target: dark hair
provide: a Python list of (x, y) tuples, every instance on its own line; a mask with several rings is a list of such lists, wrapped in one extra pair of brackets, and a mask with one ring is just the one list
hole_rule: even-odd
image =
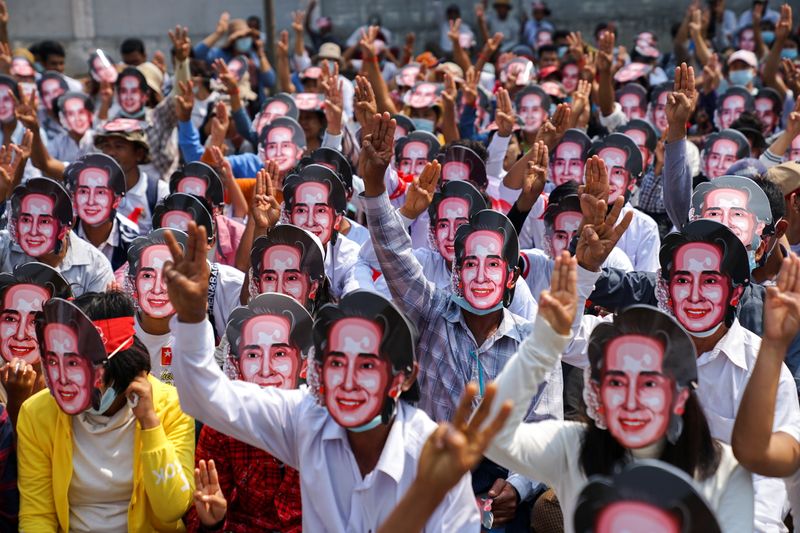
[(64, 47), (58, 42), (51, 40), (45, 40), (37, 44), (35, 54), (39, 56), (44, 64), (51, 55), (65, 57), (66, 55)]
[(625, 169), (630, 173), (629, 181), (632, 182), (636, 180), (641, 176), (643, 169), (643, 163), (642, 156), (637, 144), (631, 138), (624, 134), (620, 133), (611, 133), (605, 137), (602, 141), (595, 142), (590, 149), (588, 156), (598, 155), (603, 149), (610, 148), (614, 148), (622, 150), (626, 154)]
[(554, 44), (550, 43), (552, 44), (546, 44), (539, 47), (538, 52), (540, 58), (542, 54), (546, 52), (551, 52), (558, 53), (558, 47)]
[(144, 43), (141, 39), (137, 38), (127, 38), (121, 43), (120, 48), (120, 54), (125, 55), (133, 53), (139, 53), (145, 56), (145, 47)]
[(550, 160), (553, 161), (555, 159), (558, 148), (562, 143), (566, 143), (568, 142), (578, 144), (581, 149), (581, 158), (585, 161), (593, 143), (586, 133), (579, 129), (571, 128), (566, 131), (564, 135), (551, 152), (550, 150)]
[[(151, 364), (148, 350), (138, 337), (134, 337), (133, 345), (129, 348), (118, 352), (105, 362), (104, 384), (108, 386), (112, 385), (117, 394), (122, 394), (136, 377), (143, 371), (150, 373)], [(107, 292), (95, 292), (85, 293), (75, 299), (73, 303), (83, 311), (92, 321), (135, 316), (135, 306), (131, 297), (120, 291), (109, 291)]]
[(655, 151), (659, 137), (654, 126), (645, 120), (639, 119), (632, 119), (625, 124), (618, 127), (616, 132), (625, 134), (629, 131), (634, 130), (643, 132), (645, 135), (645, 147), (651, 152)]
[(755, 98), (756, 100), (762, 98), (766, 98), (771, 100), (773, 112), (780, 117), (783, 105), (783, 101), (778, 93), (775, 89), (768, 87), (764, 87), (759, 90)]
[(438, 219), (438, 208), (442, 201), (447, 198), (458, 198), (466, 200), (469, 207), (468, 218), (482, 210), (488, 209), (489, 206), (484, 197), (470, 182), (464, 181), (448, 181), (443, 184), (440, 190), (434, 193), (432, 201), (428, 209), (431, 230), (433, 231)]
[(147, 248), (154, 245), (166, 245), (165, 232), (170, 231), (180, 247), (185, 250), (186, 244), (188, 239), (188, 235), (182, 231), (171, 229), (157, 229), (144, 236), (136, 238), (131, 244), (128, 250), (128, 276), (135, 277), (138, 270), (141, 259), (142, 252)]
[(619, 101), (620, 97), (627, 94), (635, 94), (639, 99), (641, 108), (646, 109), (648, 101), (648, 94), (646, 88), (637, 83), (628, 83), (616, 91), (614, 100)]
[(8, 87), (18, 101), (20, 97), (18, 86), (18, 82), (13, 78), (11, 76), (5, 75), (0, 74), (0, 84)]
[(320, 147), (308, 156), (302, 158), (299, 164), (300, 169), (311, 164), (320, 164), (333, 169), (343, 183), (348, 194), (351, 194), (353, 190), (353, 175), (352, 166), (349, 160), (340, 151), (327, 147)]
[(231, 312), (226, 329), (226, 335), (231, 356), (238, 359), (240, 355), (240, 345), (242, 332), (246, 323), (255, 316), (272, 315), (288, 318), (290, 325), (289, 339), (291, 344), (301, 352), (301, 357), (305, 358), (312, 346), (312, 317), (304, 307), (292, 297), (283, 294), (273, 293), (265, 293), (251, 299), (247, 306), (239, 307)]
[(551, 97), (537, 84), (530, 84), (521, 89), (516, 95), (514, 99), (514, 103), (515, 111), (518, 112), (522, 99), (526, 96), (532, 94), (538, 95), (540, 98), (541, 106), (548, 115), (552, 101)]
[(69, 192), (73, 194), (76, 191), (79, 177), (84, 170), (92, 168), (98, 168), (108, 173), (108, 185), (114, 192), (115, 196), (125, 196), (127, 189), (127, 185), (124, 172), (119, 165), (116, 160), (109, 156), (101, 153), (83, 155), (67, 167), (64, 172), (64, 182)]
[(210, 209), (204, 198), (198, 197), (190, 194), (177, 192), (169, 195), (163, 198), (154, 208), (152, 218), (153, 228), (158, 229), (163, 228), (162, 223), (164, 215), (172, 211), (179, 211), (188, 213), (197, 224), (206, 228), (207, 240), (210, 244), (215, 238), (215, 227), (211, 215)]
[[(86, 93), (74, 91), (70, 91), (61, 95), (57, 98), (53, 100), (53, 110), (56, 114), (60, 113), (68, 100), (75, 99), (81, 100), (85, 109), (91, 114), (94, 112), (94, 101)], [(92, 121), (95, 119), (92, 115)]]
[(754, 98), (746, 88), (739, 86), (731, 86), (723, 94), (718, 97), (716, 109), (721, 110), (724, 102), (728, 97), (735, 96), (739, 96), (743, 98), (746, 111), (754, 111)]
[(145, 77), (139, 69), (135, 67), (127, 67), (119, 73), (116, 83), (116, 87), (118, 91), (120, 88), (122, 79), (126, 77), (135, 77), (138, 81), (139, 85), (139, 89), (143, 92), (149, 95), (151, 91), (148, 85)]
[(58, 298), (67, 299), (72, 298), (72, 291), (69, 282), (57, 271), (48, 265), (38, 262), (33, 261), (19, 265), (14, 268), (13, 273), (9, 272), (0, 273), (0, 305), (5, 297), (6, 291), (13, 286), (23, 284), (29, 284), (39, 286), (45, 288), (49, 293), (51, 298)]
[[(707, 182), (703, 182), (696, 187), (692, 195), (691, 207), (695, 216), (700, 216), (707, 196), (711, 191), (722, 189), (744, 190), (747, 194), (747, 210), (754, 214), (758, 221), (772, 225), (774, 219), (768, 199), (762, 189), (754, 181), (749, 178), (738, 176), (730, 176), (726, 175)], [(781, 204), (784, 201), (781, 196)]]
[(255, 15), (250, 15), (246, 20), (247, 25), (251, 27), (255, 27), (260, 29), (261, 21), (260, 17), (259, 17)]
[(474, 152), (479, 156), (481, 160), (485, 162), (488, 161), (489, 155), (488, 151), (484, 143), (479, 141), (468, 139), (460, 139), (448, 143), (441, 148), (441, 151), (445, 153), (452, 147), (459, 146), (471, 149)]
[(734, 142), (737, 146), (737, 151), (736, 156), (737, 160), (749, 157), (751, 152), (750, 144), (746, 136), (738, 130), (728, 128), (717, 132), (713, 133), (707, 137), (704, 146), (704, 154), (706, 157), (709, 150), (713, 148), (714, 143), (719, 140), (729, 140)]
[(44, 82), (51, 79), (55, 79), (58, 81), (59, 85), (63, 92), (69, 91), (69, 86), (61, 73), (54, 71), (45, 71), (42, 75), (36, 82), (38, 90), (41, 97), (42, 91), (42, 87)]
[(281, 128), (289, 129), (292, 133), (292, 142), (299, 148), (305, 148), (307, 144), (304, 131), (298, 122), (289, 116), (283, 116), (275, 119), (269, 124), (264, 127), (259, 134), (258, 143), (258, 147), (266, 147), (269, 133), (274, 129)]
[(753, 178), (754, 183), (760, 187), (767, 197), (772, 215), (772, 222), (769, 226), (765, 227), (764, 233), (772, 234), (774, 231), (775, 223), (781, 218), (786, 217), (786, 206), (783, 193), (779, 186), (773, 182), (765, 178)]
[[(550, 200), (543, 216), (544, 222), (547, 229), (553, 230), (557, 216), (566, 212), (574, 212), (581, 213), (580, 201), (577, 193), (569, 195), (561, 195), (557, 201)], [(575, 181), (568, 181), (560, 186), (575, 184)]]
[(11, 198), (11, 215), (15, 220), (21, 208), (22, 199), (31, 194), (40, 194), (48, 197), (54, 202), (53, 215), (60, 223), (63, 227), (71, 227), (73, 223), (73, 210), (71, 198), (61, 184), (49, 178), (37, 177), (29, 180), (25, 183), (16, 187), (13, 192)]
[(180, 181), (186, 177), (195, 177), (203, 179), (206, 184), (206, 191), (204, 198), (209, 202), (216, 206), (221, 206), (224, 202), (224, 194), (222, 182), (216, 170), (207, 164), (200, 161), (193, 161), (176, 170), (169, 178), (169, 185), (170, 193), (176, 193)]

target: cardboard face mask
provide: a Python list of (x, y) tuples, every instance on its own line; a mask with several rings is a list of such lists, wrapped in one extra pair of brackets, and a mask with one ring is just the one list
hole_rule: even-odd
[(117, 203), (114, 191), (109, 184), (109, 173), (101, 168), (87, 167), (78, 175), (74, 197), (74, 201), (78, 217), (85, 223), (91, 226), (99, 225), (109, 220)]
[(396, 77), (396, 84), (401, 87), (413, 87), (417, 81), (420, 71), (420, 65), (416, 63), (411, 63), (402, 68)]
[(633, 186), (643, 170), (643, 162), (640, 150), (634, 141), (629, 136), (619, 133), (612, 133), (602, 141), (594, 144), (588, 156), (597, 155), (604, 161), (608, 173), (609, 183), (609, 195), (608, 202), (610, 206), (619, 197), (627, 198), (627, 194), (632, 190)]
[(383, 331), (377, 323), (363, 318), (345, 318), (334, 323), (329, 332), (328, 343), (329, 348), (322, 367), (322, 382), (325, 392), (325, 403), (333, 419), (339, 424), (345, 427), (356, 427), (367, 423), (380, 414), (392, 377), (391, 364), (379, 355)]
[(715, 114), (715, 124), (719, 130), (730, 128), (731, 124), (738, 119), (741, 114), (745, 111), (753, 112), (755, 110), (753, 97), (748, 90), (740, 86), (732, 86), (723, 94), (718, 99)]
[(428, 145), (422, 142), (417, 141), (413, 141), (406, 144), (402, 152), (402, 157), (399, 163), (398, 171), (404, 174), (418, 177), (429, 162), (428, 157)]
[(455, 259), (455, 243), (454, 245), (456, 231), (460, 226), (469, 222), (470, 208), (469, 203), (466, 199), (462, 198), (449, 197), (442, 200), (439, 204), (437, 211), (437, 216), (435, 226), (435, 241), (439, 252), (446, 261), (451, 262)]
[(550, 165), (550, 179), (554, 185), (559, 186), (569, 181), (573, 181), (579, 184), (583, 183), (585, 163), (588, 151), (591, 146), (591, 140), (583, 131), (576, 129), (568, 129), (551, 154)]
[(568, 63), (561, 69), (562, 79), (562, 83), (566, 91), (570, 94), (576, 90), (580, 77), (580, 69), (576, 63)]
[(760, 96), (755, 99), (754, 105), (756, 114), (761, 121), (764, 127), (763, 131), (768, 134), (774, 131), (779, 122), (780, 112), (780, 107), (777, 112), (773, 101), (770, 97), (762, 97)]
[(118, 78), (118, 72), (110, 58), (102, 50), (98, 49), (89, 58), (89, 67), (90, 74), (95, 81), (102, 82), (115, 83)]
[(59, 97), (69, 91), (68, 86), (60, 73), (51, 71), (48, 71), (43, 74), (41, 79), (38, 84), (40, 97), (46, 108), (49, 112), (53, 110), (53, 102)]
[(406, 104), (413, 108), (418, 109), (428, 108), (434, 105), (436, 98), (442, 93), (442, 86), (438, 84), (424, 81), (416, 83), (410, 91), (406, 94), (405, 98)]
[(206, 200), (211, 207), (215, 210), (220, 206), (224, 204), (224, 194), (221, 179), (214, 169), (202, 162), (196, 161), (188, 163), (173, 173), (169, 181), (170, 193), (183, 193), (198, 197)]
[(729, 167), (738, 160), (749, 157), (750, 153), (750, 146), (745, 136), (736, 130), (727, 129), (709, 136), (706, 142), (706, 147), (704, 151), (704, 169), (706, 177), (712, 180), (726, 174)]
[(467, 181), (471, 183), (480, 190), (485, 190), (488, 185), (488, 179), (486, 175), (486, 169), (484, 161), (472, 150), (466, 147), (460, 146), (452, 146), (444, 153), (444, 160), (442, 166), (441, 176), (442, 182), (455, 181)]
[(16, 235), (19, 245), (26, 254), (32, 257), (38, 257), (53, 252), (59, 239), (60, 225), (54, 215), (55, 201), (47, 195), (34, 193), (25, 195), (20, 202), (20, 211), (17, 217)]
[(655, 125), (661, 133), (668, 128), (668, 122), (666, 114), (666, 109), (667, 99), (670, 93), (666, 90), (659, 93), (653, 108), (653, 117)]
[(165, 280), (163, 276), (163, 264), (172, 258), (169, 248), (165, 245), (152, 245), (143, 249), (141, 253), (141, 261), (135, 276), (136, 299), (143, 313), (154, 318), (165, 318), (174, 314), (174, 309), (168, 297)]
[[(8, 124), (15, 120), (15, 97), (17, 96), (14, 87), (16, 87), (16, 82), (4, 75), (0, 81), (0, 123)], [(6, 83), (6, 77), (9, 81)]]
[(282, 117), (275, 120), (262, 131), (262, 139), (259, 144), (265, 160), (275, 160), (280, 170), (286, 172), (293, 168), (301, 159), (306, 146), (305, 136), (301, 127), (297, 122), (287, 117)]
[(500, 233), (487, 230), (479, 230), (471, 233), (467, 238), (465, 244), (465, 256), (462, 262), (460, 275), (465, 299), (470, 304), (477, 309), (481, 310), (493, 308), (502, 300), (504, 294), (508, 266), (502, 256), (503, 238)]
[(615, 131), (626, 135), (633, 140), (639, 149), (642, 159), (644, 167), (648, 167), (653, 162), (654, 156), (658, 141), (658, 134), (655, 129), (649, 122), (639, 119), (633, 119), (626, 124), (620, 127)]
[(300, 249), (287, 245), (276, 245), (265, 249), (262, 258), (262, 272), (259, 278), (259, 292), (272, 292), (284, 294), (290, 296), (299, 302), (305, 303), (308, 299), (311, 288), (311, 281), (308, 275), (300, 270), (302, 257)]
[(670, 274), (669, 291), (673, 312), (678, 321), (690, 332), (705, 332), (719, 325), (724, 319), (731, 297), (732, 289), (730, 281), (726, 274), (721, 273), (722, 251), (719, 247), (709, 243), (689, 243), (676, 250), (673, 263), (673, 269)]
[(92, 113), (87, 107), (87, 96), (80, 94), (75, 94), (75, 96), (68, 95), (62, 96), (59, 100), (59, 104), (60, 112), (59, 116), (62, 124), (69, 131), (77, 135), (81, 136), (92, 127)]
[(714, 514), (703, 496), (698, 493), (691, 478), (679, 468), (654, 459), (628, 463), (620, 472), (610, 476), (592, 476), (578, 496), (574, 516), (574, 528), (577, 533), (607, 533), (622, 532), (675, 533), (694, 531), (717, 533), (721, 531)]
[(547, 118), (549, 113), (550, 99), (539, 87), (523, 90), (521, 94), (517, 98), (517, 113), (524, 123), (523, 130), (530, 133), (538, 130)]
[(299, 113), (294, 101), (293, 97), (285, 93), (280, 93), (266, 100), (260, 112), (256, 117), (254, 121), (254, 129), (260, 137), (264, 128), (269, 125), (276, 119), (282, 117), (287, 117), (297, 121)]
[(546, 231), (546, 237), (549, 241), (552, 252), (551, 258), (559, 256), (562, 251), (567, 249), (578, 229), (582, 219), (582, 215), (580, 211), (565, 211), (555, 215), (552, 231)]
[(299, 185), (295, 191), (293, 203), (290, 214), (290, 223), (308, 231), (318, 237), (323, 244), (327, 244), (331, 237), (335, 220), (335, 213), (329, 203), (330, 189), (327, 184), (318, 182), (307, 182)]
[(147, 101), (147, 87), (143, 77), (135, 68), (127, 68), (123, 72), (118, 81), (118, 98), (120, 106), (125, 113), (130, 116), (136, 116), (141, 113)]
[(646, 115), (647, 105), (647, 91), (639, 84), (631, 83), (618, 90), (616, 94), (616, 98), (621, 107), (623, 112), (628, 120), (639, 119), (644, 119)]
[(82, 311), (69, 302), (57, 298), (51, 300), (44, 305), (43, 311), (44, 319), (37, 327), (37, 333), (42, 352), (42, 367), (46, 383), (57, 404), (67, 415), (76, 415), (92, 407), (98, 408), (104, 369), (103, 364), (107, 356), (104, 345), (97, 329)]

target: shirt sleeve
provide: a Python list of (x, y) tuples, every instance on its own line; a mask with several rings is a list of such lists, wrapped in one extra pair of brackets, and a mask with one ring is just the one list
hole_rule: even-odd
[(182, 121), (178, 123), (178, 134), (179, 146), (183, 155), (184, 161), (188, 162), (199, 161), (204, 153), (204, 148), (200, 142), (199, 132), (190, 119), (189, 121)]
[(257, 155), (252, 153), (245, 153), (226, 156), (231, 165), (232, 171), (235, 178), (251, 178), (255, 177), (258, 171), (263, 167), (263, 163)]
[(611, 114), (607, 116), (603, 116), (600, 112), (599, 118), (600, 124), (610, 132), (614, 131), (619, 127), (627, 123), (628, 121), (626, 116), (622, 110), (621, 106), (618, 102), (614, 102), (613, 106), (613, 110)]
[(254, 146), (257, 142), (256, 138), (257, 134), (253, 130), (252, 123), (249, 116), (243, 107), (238, 110), (233, 112), (232, 116), (237, 133), (250, 141)]
[(489, 155), (486, 167), (487, 176), (500, 178), (503, 171), (503, 164), (511, 137), (503, 137), (498, 134), (495, 134), (488, 146), (487, 149)]
[(53, 445), (47, 446), (39, 442), (36, 416), (30, 410), (32, 402), (26, 401), (20, 409), (17, 426), (18, 466), (18, 485), (20, 492), (20, 531), (40, 533), (58, 531), (58, 524), (53, 486), (52, 457), (50, 453)]
[(222, 433), (266, 451), (288, 465), (299, 469), (297, 447), (296, 424), (302, 417), (299, 411), (305, 393), (300, 390), (285, 391), (272, 387), (262, 388), (252, 383), (229, 380), (214, 362), (214, 340), (210, 323), (206, 320), (193, 324), (180, 322), (176, 316), (170, 320), (170, 328), (174, 337), (174, 348), (173, 369), (181, 406), (185, 412)]
[(692, 190), (692, 175), (686, 160), (686, 138), (665, 145), (665, 157), (663, 173), (663, 196), (664, 206), (673, 225), (678, 228), (682, 228), (688, 221)]

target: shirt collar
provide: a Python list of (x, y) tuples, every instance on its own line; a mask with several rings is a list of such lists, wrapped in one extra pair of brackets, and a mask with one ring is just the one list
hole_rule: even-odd
[(75, 266), (83, 266), (92, 264), (92, 257), (86, 248), (92, 245), (78, 237), (73, 231), (69, 231), (68, 236), (68, 248), (64, 257), (58, 269), (59, 271), (63, 272)]
[[(119, 233), (117, 216), (115, 215), (112, 219), (112, 227), (107, 239), (99, 246), (97, 248), (101, 250), (106, 246), (114, 248), (119, 244)], [(89, 243), (82, 222), (78, 221), (77, 226), (77, 233), (79, 237)]]
[(744, 351), (745, 341), (743, 327), (736, 318), (728, 331), (718, 342), (712, 350), (707, 353), (710, 359), (721, 353), (725, 355), (732, 363), (744, 370), (748, 370)]
[[(523, 337), (518, 326), (524, 323), (524, 320), (510, 312), (509, 309), (504, 307), (503, 310), (503, 317), (500, 324), (495, 332), (490, 338), (498, 339), (507, 336), (512, 338), (518, 342), (522, 342)], [(463, 318), (463, 313), (461, 307), (451, 300), (444, 314), (444, 319), (452, 323), (459, 323), (465, 330), (469, 330)]]

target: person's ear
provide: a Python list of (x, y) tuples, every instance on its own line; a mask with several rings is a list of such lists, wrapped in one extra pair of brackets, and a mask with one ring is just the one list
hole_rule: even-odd
[(121, 202), (122, 198), (121, 196), (116, 196), (115, 194), (114, 200), (111, 207), (116, 210)]
[(417, 362), (414, 362), (412, 370), (410, 374), (402, 372), (398, 373), (394, 378), (392, 384), (392, 388), (396, 388), (399, 384), (403, 392), (410, 390), (410, 389), (416, 381), (419, 371), (419, 366)]
[(298, 375), (298, 380), (302, 379), (303, 380), (307, 379), (308, 364), (308, 360), (304, 358), (305, 359), (302, 359)]
[(782, 216), (775, 224), (773, 239), (780, 240), (784, 236), (789, 227), (789, 223), (787, 219)]
[(318, 280), (314, 280), (316, 281), (311, 282), (308, 295), (308, 299), (311, 300), (315, 300), (319, 289), (320, 283)]
[(510, 289), (514, 288), (519, 277), (520, 272), (518, 267), (515, 267), (509, 272), (506, 283), (506, 289)]
[(66, 238), (70, 230), (70, 227), (65, 225), (60, 225), (60, 227), (59, 232), (57, 237), (59, 241), (60, 241)]
[(105, 387), (104, 381), (105, 371), (105, 365), (100, 365), (95, 367), (94, 371), (93, 382), (93, 388), (103, 391)]
[(338, 213), (334, 219), (334, 222), (333, 229), (337, 231), (338, 231), (341, 225), (343, 215), (339, 214)]
[(760, 239), (758, 247), (754, 251), (754, 258), (756, 262), (760, 261), (764, 254), (767, 248), (768, 241), (772, 239)]
[(678, 394), (675, 399), (673, 407), (673, 412), (675, 415), (682, 416), (685, 411), (685, 405), (688, 400), (690, 393), (689, 387), (680, 390)]

